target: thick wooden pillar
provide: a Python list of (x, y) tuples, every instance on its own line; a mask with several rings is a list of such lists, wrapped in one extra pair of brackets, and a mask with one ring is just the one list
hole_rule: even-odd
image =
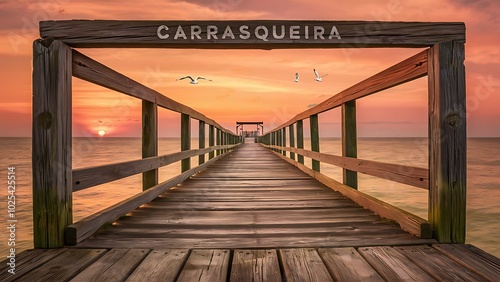
[(466, 227), (466, 101), (464, 55), (464, 42), (446, 42), (437, 44), (429, 49), (428, 58), (429, 106), (429, 221), (433, 229), (435, 238), (441, 243), (464, 243)]
[[(191, 148), (191, 118), (189, 115), (185, 114), (181, 114), (181, 151), (190, 150)], [(191, 168), (190, 159), (191, 158), (186, 158), (181, 161), (181, 171), (184, 172), (190, 169)]]
[[(199, 147), (200, 149), (205, 148), (205, 122), (200, 120), (199, 123)], [(203, 164), (205, 161), (205, 154), (201, 155), (199, 155), (199, 165)]]
[[(211, 147), (215, 145), (214, 127), (214, 125), (209, 125), (209, 146)], [(209, 153), (209, 159), (215, 158), (214, 157), (215, 155), (215, 151), (213, 151)]]
[[(155, 103), (143, 100), (142, 103), (142, 158), (154, 157), (158, 155), (158, 119), (157, 106)], [(158, 169), (154, 169), (143, 173), (142, 177), (143, 181), (143, 191), (158, 184)]]
[[(304, 145), (303, 126), (303, 120), (298, 120), (296, 124), (297, 134), (297, 148), (300, 149), (304, 149)], [(298, 162), (302, 164), (304, 164), (304, 156), (299, 154), (298, 155)]]
[[(356, 112), (356, 104), (355, 100), (353, 100), (342, 104), (342, 156), (347, 157), (357, 158), (357, 135)], [(343, 169), (343, 183), (355, 189), (359, 188), (358, 187), (358, 183), (357, 172), (345, 169)]]
[[(286, 127), (285, 127), (281, 129), (282, 137), (282, 142), (281, 146), (286, 147)], [(285, 157), (286, 155), (286, 150), (282, 150), (282, 153)]]
[[(320, 148), (319, 147), (319, 134), (318, 115), (316, 114), (310, 116), (310, 124), (311, 144), (311, 151), (319, 152)], [(319, 172), (320, 170), (320, 162), (317, 160), (312, 159), (312, 169)]]
[[(216, 128), (216, 145), (221, 145), (221, 130), (218, 128)], [(216, 155), (219, 156), (221, 154), (221, 150), (219, 149), (217, 150), (216, 151)]]
[(34, 248), (55, 248), (64, 246), (64, 229), (72, 223), (72, 53), (71, 48), (59, 41), (53, 41), (35, 40), (33, 46), (33, 117), (32, 140), (33, 208), (33, 220)]
[[(277, 136), (277, 144), (280, 148), (282, 145), (282, 135), (281, 130), (278, 130), (275, 132)], [(276, 151), (281, 154), (283, 152), (281, 151), (283, 150), (279, 149)]]
[[(290, 147), (295, 147), (294, 132), (294, 126), (293, 124), (289, 126), (289, 139)], [(290, 158), (293, 160), (295, 160), (295, 154), (294, 152), (290, 152)]]

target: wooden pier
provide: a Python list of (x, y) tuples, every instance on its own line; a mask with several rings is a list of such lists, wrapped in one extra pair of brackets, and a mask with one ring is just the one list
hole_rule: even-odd
[[(41, 39), (34, 41), (33, 76), (33, 187), (34, 249), (17, 255), (15, 275), (8, 272), (12, 267), (5, 263), (1, 266), (0, 281), (328, 281), (497, 281), (500, 276), (500, 260), (471, 245), (465, 245), (466, 144), (465, 75), (464, 61), (465, 25), (460, 23), (310, 21), (194, 21), (48, 21), (40, 23)], [(125, 47), (260, 49), (293, 48), (356, 48), (389, 47), (428, 48), (352, 86), (259, 136), (256, 143), (245, 143), (242, 135), (235, 134), (196, 110), (177, 102), (86, 56), (74, 48), (96, 48)], [(357, 159), (356, 100), (428, 75), (429, 125), (429, 164), (427, 168), (414, 167)], [(71, 152), (72, 76), (142, 100), (142, 159), (73, 170)], [(143, 191), (77, 222), (72, 219), (72, 192), (142, 173)], [(428, 190), (429, 196), (429, 217), (424, 219), (358, 191), (358, 172)], [(158, 156), (158, 111), (160, 107), (181, 114), (181, 152)], [(321, 153), (319, 114), (341, 106), (342, 140), (342, 156)], [(271, 30), (277, 26), (289, 29), (289, 36), (259, 41), (257, 32), (247, 37), (240, 32), (230, 39), (212, 37), (217, 30), (246, 28)], [(177, 162), (181, 163), (181, 174), (159, 184), (158, 168)], [(344, 169), (341, 183), (321, 173), (322, 162)], [(168, 32), (180, 29), (205, 31), (207, 38), (195, 33), (178, 42)], [(191, 148), (191, 120), (199, 123), (199, 147)], [(310, 123), (311, 148), (304, 148), (304, 120)], [(198, 158), (198, 166), (191, 168), (192, 157)], [(314, 38), (307, 33), (309, 26), (314, 26)], [(311, 158), (311, 167), (305, 165), (304, 158)], [(330, 37), (317, 32), (331, 30)], [(359, 34), (376, 28), (376, 33)], [(208, 130), (208, 147), (204, 141)]]

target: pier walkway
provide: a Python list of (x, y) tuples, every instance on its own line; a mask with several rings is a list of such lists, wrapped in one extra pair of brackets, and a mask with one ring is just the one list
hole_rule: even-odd
[(500, 273), (500, 263), (498, 259), (470, 245), (457, 245), (439, 244), (433, 239), (420, 239), (402, 230), (396, 223), (383, 219), (320, 183), (259, 144), (246, 143), (202, 172), (102, 229), (94, 235), (75, 246), (58, 249), (37, 249), (22, 253), (18, 258), (19, 268), (14, 276), (3, 271), (0, 277), (1, 281), (65, 281), (284, 281), (434, 281), (495, 281)]

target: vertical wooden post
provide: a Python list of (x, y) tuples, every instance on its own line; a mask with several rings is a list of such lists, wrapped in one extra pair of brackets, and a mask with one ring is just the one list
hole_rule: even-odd
[[(200, 120), (199, 123), (199, 147), (200, 149), (205, 148), (205, 122)], [(205, 154), (201, 154), (203, 155), (199, 155), (199, 165), (202, 165), (205, 161)]]
[[(303, 120), (298, 120), (296, 124), (297, 134), (297, 148), (300, 149), (304, 149), (304, 145), (303, 128)], [(297, 155), (298, 159), (298, 162), (302, 164), (304, 164), (304, 156), (299, 154)]]
[[(216, 143), (218, 146), (221, 145), (221, 130), (218, 128), (216, 128)], [(216, 151), (216, 155), (219, 156), (221, 154), (221, 150), (219, 149), (217, 150)]]
[[(215, 145), (214, 127), (214, 125), (209, 125), (209, 146), (211, 147)], [(209, 159), (213, 159), (215, 155), (215, 151), (213, 151), (209, 153)]]
[[(295, 147), (294, 132), (294, 126), (292, 123), (289, 127), (289, 139), (290, 147)], [(294, 152), (290, 152), (290, 158), (293, 160), (295, 160), (295, 154)]]
[[(318, 115), (316, 114), (310, 116), (310, 123), (311, 143), (311, 150), (317, 152), (319, 152), (319, 140)], [(312, 159), (312, 169), (319, 172), (320, 170), (320, 162), (317, 160)]]
[[(276, 132), (277, 138), (277, 144), (280, 148), (282, 145), (282, 135), (281, 130), (277, 130)], [(280, 153), (281, 155), (282, 151), (281, 149), (280, 149), (278, 149), (278, 153)]]
[[(189, 115), (181, 113), (181, 151), (190, 150), (191, 148), (191, 118)], [(191, 167), (190, 162), (190, 158), (186, 158), (181, 161), (181, 171), (184, 172), (190, 169)]]
[(435, 238), (441, 243), (464, 243), (466, 226), (466, 103), (465, 72), (464, 61), (465, 57), (464, 48), (464, 42), (443, 42), (435, 45), (429, 49), (428, 58), (429, 106), (429, 221), (433, 229)]
[[(281, 133), (282, 131), (282, 146), (285, 147), (286, 147), (286, 127), (282, 128)], [(286, 150), (284, 150), (283, 149), (282, 153), (285, 157), (286, 155)]]
[[(142, 103), (142, 158), (154, 157), (158, 155), (158, 119), (157, 106), (155, 103), (143, 100)], [(158, 169), (154, 169), (143, 173), (142, 177), (143, 181), (143, 191), (158, 184)]]
[(34, 248), (55, 248), (64, 246), (64, 229), (72, 223), (72, 53), (71, 48), (59, 41), (53, 41), (35, 40), (33, 46), (33, 113), (32, 146), (33, 199), (34, 243)]
[[(356, 102), (357, 101), (353, 100), (342, 104), (341, 113), (342, 111), (342, 156), (347, 157), (357, 158), (357, 134), (356, 111)], [(358, 183), (357, 172), (345, 169), (343, 169), (343, 183), (355, 189), (359, 188), (358, 187)]]

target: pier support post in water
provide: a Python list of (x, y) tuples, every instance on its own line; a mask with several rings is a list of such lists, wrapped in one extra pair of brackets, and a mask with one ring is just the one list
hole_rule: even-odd
[[(303, 120), (299, 120), (296, 122), (297, 136), (297, 148), (300, 149), (304, 149), (304, 145), (303, 128)], [(302, 164), (304, 164), (304, 156), (299, 154), (298, 155), (298, 162)]]
[(428, 58), (429, 106), (429, 221), (433, 230), (435, 238), (441, 243), (465, 243), (466, 215), (466, 101), (464, 55), (464, 42), (454, 41), (436, 44), (429, 49)]
[[(356, 105), (355, 100), (353, 100), (342, 104), (342, 156), (347, 157), (357, 158), (357, 140), (356, 109)], [(345, 169), (343, 169), (343, 183), (357, 190), (358, 186), (357, 172)]]
[[(311, 143), (311, 151), (318, 152), (319, 152), (319, 134), (318, 115), (316, 114), (310, 116), (310, 123)], [(312, 159), (312, 169), (315, 171), (319, 172), (320, 170), (320, 162), (317, 160)]]
[[(203, 121), (199, 121), (199, 147), (200, 149), (205, 148), (205, 122)], [(205, 161), (205, 154), (201, 154), (203, 155), (199, 155), (199, 165), (202, 165)]]
[(55, 248), (64, 246), (64, 229), (72, 223), (72, 129), (72, 52), (70, 47), (59, 41), (41, 40), (35, 40), (33, 46), (33, 121), (32, 136), (33, 210), (33, 220), (34, 248)]
[[(191, 148), (191, 118), (189, 115), (185, 114), (181, 114), (181, 151), (190, 150)], [(186, 158), (181, 161), (181, 171), (184, 172), (190, 169), (191, 167), (190, 162), (190, 158)]]
[[(157, 106), (155, 103), (144, 100), (142, 102), (142, 158), (155, 157), (158, 155), (158, 119)], [(143, 190), (146, 190), (158, 184), (158, 169), (154, 169), (143, 173), (142, 177), (143, 181)]]

